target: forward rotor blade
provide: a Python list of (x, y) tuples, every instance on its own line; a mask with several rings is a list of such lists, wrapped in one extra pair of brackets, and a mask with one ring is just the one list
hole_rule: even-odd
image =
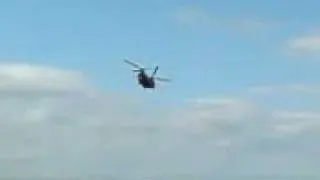
[(137, 64), (126, 59), (124, 59), (124, 62), (133, 66), (136, 68), (140, 69), (141, 67)]
[(167, 82), (171, 82), (171, 80), (167, 78), (165, 78), (155, 77), (156, 80), (161, 81)]
[(153, 77), (154, 77), (156, 73), (159, 68), (157, 65), (156, 68), (155, 68), (153, 73), (152, 76)]

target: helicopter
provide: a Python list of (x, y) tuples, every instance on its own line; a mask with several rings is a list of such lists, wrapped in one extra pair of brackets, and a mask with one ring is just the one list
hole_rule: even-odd
[(156, 74), (159, 68), (159, 66), (157, 66), (153, 69), (153, 73), (150, 75), (149, 76), (146, 72), (146, 70), (152, 70), (149, 68), (144, 68), (138, 65), (138, 64), (128, 60), (129, 59), (124, 59), (124, 62), (131, 65), (138, 69), (134, 69), (133, 72), (138, 72), (137, 78), (138, 80), (139, 85), (143, 87), (145, 89), (154, 89), (155, 87), (155, 80), (160, 81), (167, 82), (171, 82), (171, 80), (166, 78), (155, 77)]

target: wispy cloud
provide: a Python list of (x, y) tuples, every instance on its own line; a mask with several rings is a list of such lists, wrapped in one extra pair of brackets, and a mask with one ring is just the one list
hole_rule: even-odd
[(211, 25), (213, 19), (212, 18), (210, 13), (201, 7), (192, 6), (190, 7), (183, 7), (176, 10), (173, 17), (176, 22), (182, 25), (193, 26)]
[(317, 34), (313, 35), (307, 35), (295, 37), (288, 40), (287, 45), (289, 49), (290, 50), (296, 53), (304, 53), (302, 54), (309, 53), (315, 53), (320, 54), (320, 34)]
[[(179, 176), (206, 177), (207, 179), (222, 178), (231, 174), (236, 180), (244, 174), (250, 174), (242, 178), (248, 179), (253, 176), (271, 175), (275, 178), (293, 174), (299, 169), (308, 174), (319, 174), (319, 157), (313, 153), (320, 150), (320, 146), (314, 141), (320, 137), (320, 133), (316, 131), (316, 113), (301, 113), (289, 111), (264, 109), (262, 104), (251, 100), (238, 97), (219, 96), (195, 98), (187, 106), (174, 109), (149, 110), (149, 106), (139, 99), (134, 97), (103, 92), (90, 85), (82, 73), (50, 67), (16, 64), (4, 65), (0, 64), (1, 73), (0, 92), (1, 99), (0, 104), (0, 146), (0, 178), (21, 177), (89, 178), (100, 176), (109, 178), (128, 179), (142, 179), (147, 177), (168, 179)], [(64, 93), (40, 93), (43, 92), (53, 92), (57, 90)], [(309, 146), (313, 148), (303, 148)]]
[(286, 48), (289, 55), (320, 55), (320, 33), (311, 33), (303, 35), (302, 35), (291, 38), (286, 42)]
[(207, 28), (212, 29), (217, 28), (221, 28), (229, 30), (242, 31), (249, 31), (263, 29), (270, 26), (270, 23), (266, 21), (259, 18), (253, 17), (236, 17), (231, 19), (222, 17), (211, 12), (207, 9), (200, 6), (193, 5), (195, 6), (188, 6), (177, 8), (173, 14), (173, 18), (176, 23), (183, 26), (195, 28)]
[(277, 110), (272, 113), (274, 119), (278, 120), (278, 124), (274, 125), (274, 129), (283, 136), (286, 135), (296, 135), (301, 133), (310, 132), (317, 130), (320, 126), (319, 119), (320, 121), (320, 112), (304, 111), (285, 111)]
[(316, 94), (320, 93), (320, 84), (302, 83), (288, 83), (290, 84), (272, 85), (266, 85), (256, 86), (249, 88), (249, 91), (253, 93), (265, 94), (278, 93), (293, 93), (312, 94)]

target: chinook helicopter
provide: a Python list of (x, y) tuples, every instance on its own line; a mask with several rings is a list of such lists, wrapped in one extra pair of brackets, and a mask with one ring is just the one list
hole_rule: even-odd
[(154, 89), (156, 85), (155, 80), (160, 81), (167, 82), (171, 82), (171, 80), (166, 78), (155, 77), (156, 74), (159, 68), (159, 66), (157, 66), (153, 69), (153, 73), (150, 75), (149, 76), (146, 72), (146, 70), (150, 70), (150, 68), (144, 68), (140, 66), (136, 63), (133, 62), (126, 59), (124, 59), (124, 62), (131, 65), (132, 66), (136, 68), (137, 69), (133, 69), (133, 72), (138, 72), (137, 78), (138, 80), (138, 82), (143, 88)]

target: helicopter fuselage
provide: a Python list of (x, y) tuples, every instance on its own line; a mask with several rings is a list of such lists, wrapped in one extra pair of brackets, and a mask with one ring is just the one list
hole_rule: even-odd
[[(133, 69), (133, 72), (138, 72), (137, 77), (138, 84), (142, 86), (144, 88), (154, 89), (156, 85), (155, 84), (155, 80), (160, 81), (165, 81), (169, 82), (171, 80), (164, 78), (160, 78), (155, 76), (157, 72), (159, 67), (157, 65), (154, 69), (151, 75), (148, 75), (145, 71), (146, 69), (142, 67), (141, 67), (137, 64), (126, 59), (124, 59), (124, 62), (131, 65), (137, 69)], [(149, 69), (148, 67), (147, 69)]]
[(155, 83), (153, 78), (151, 77), (150, 77), (143, 72), (140, 72), (138, 75), (138, 81), (140, 85), (144, 88), (153, 88), (151, 89), (155, 88)]

